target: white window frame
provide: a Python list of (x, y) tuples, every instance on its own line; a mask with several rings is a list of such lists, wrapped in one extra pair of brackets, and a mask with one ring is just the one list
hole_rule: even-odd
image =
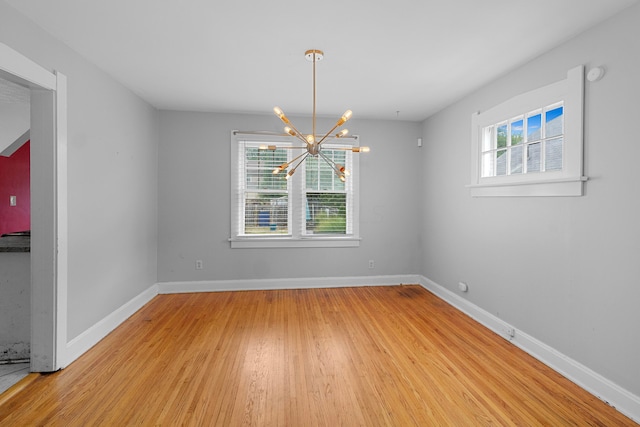
[[(583, 174), (583, 126), (584, 66), (578, 66), (568, 71), (566, 79), (514, 97), (484, 112), (472, 114), (471, 173), (471, 183), (468, 187), (472, 197), (514, 196), (583, 196), (583, 184), (587, 179)], [(562, 170), (533, 173), (482, 177), (481, 153), (482, 133), (483, 129), (522, 114), (561, 102), (563, 103), (564, 123), (563, 162)]]
[[(229, 240), (232, 249), (257, 248), (357, 247), (360, 245), (359, 228), (359, 155), (354, 153), (350, 159), (351, 174), (346, 180), (351, 193), (350, 202), (351, 219), (348, 228), (349, 234), (341, 235), (307, 234), (306, 230), (304, 210), (305, 190), (303, 183), (306, 174), (304, 162), (288, 182), (289, 208), (288, 212), (289, 220), (289, 234), (283, 235), (243, 235), (244, 212), (240, 202), (242, 198), (242, 190), (241, 183), (244, 178), (244, 172), (241, 168), (241, 153), (244, 142), (254, 142), (261, 143), (300, 146), (299, 141), (292, 137), (266, 135), (248, 132), (233, 131), (231, 135), (231, 236)], [(359, 146), (359, 139), (356, 135), (326, 144), (328, 149), (331, 146)], [(299, 149), (293, 151), (294, 156), (300, 153)]]

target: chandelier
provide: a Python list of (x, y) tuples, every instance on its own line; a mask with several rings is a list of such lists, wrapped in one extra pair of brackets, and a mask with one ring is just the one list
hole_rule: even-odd
[[(352, 110), (347, 110), (330, 130), (322, 135), (316, 134), (316, 63), (323, 59), (324, 53), (320, 50), (312, 49), (305, 52), (305, 58), (313, 63), (313, 102), (312, 125), (312, 133), (304, 135), (295, 127), (279, 107), (274, 107), (274, 112), (287, 126), (283, 129), (287, 134), (297, 138), (305, 145), (301, 146), (290, 146), (262, 145), (258, 148), (262, 150), (275, 150), (278, 148), (283, 148), (297, 150), (304, 150), (303, 152), (289, 161), (280, 165), (273, 170), (273, 174), (276, 175), (283, 171), (288, 170), (285, 176), (287, 180), (293, 175), (298, 167), (310, 156), (323, 159), (334, 171), (340, 180), (344, 182), (350, 173), (345, 166), (335, 162), (328, 156), (323, 153), (323, 144), (328, 140), (343, 138), (347, 136), (349, 131), (344, 129), (335, 134), (332, 133), (350, 119), (352, 115)], [(331, 150), (335, 150), (350, 151), (356, 153), (365, 152), (369, 152), (369, 147), (332, 147)]]

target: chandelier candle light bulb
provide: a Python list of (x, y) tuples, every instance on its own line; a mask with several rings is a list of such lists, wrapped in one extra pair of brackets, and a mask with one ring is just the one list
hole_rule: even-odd
[[(343, 129), (332, 137), (329, 136), (339, 127), (348, 121), (352, 116), (352, 111), (348, 110), (340, 117), (333, 128), (318, 140), (318, 135), (316, 135), (316, 63), (324, 58), (324, 53), (320, 50), (312, 49), (305, 52), (305, 58), (313, 63), (313, 100), (312, 133), (305, 136), (297, 130), (284, 113), (283, 110), (276, 106), (273, 110), (276, 116), (283, 122), (288, 125), (284, 129), (285, 133), (289, 135), (297, 138), (305, 143), (305, 147), (290, 147), (292, 146), (278, 147), (275, 145), (260, 145), (259, 150), (276, 150), (276, 148), (301, 149), (307, 150), (292, 160), (277, 167), (273, 171), (274, 175), (286, 169), (297, 160), (303, 158), (284, 176), (287, 180), (293, 175), (295, 171), (309, 155), (316, 157), (321, 157), (333, 169), (340, 180), (344, 182), (350, 174), (342, 165), (337, 164), (332, 160), (322, 153), (322, 149), (321, 144), (328, 138), (342, 138), (347, 136), (349, 132), (347, 129)], [(349, 148), (336, 148), (344, 151), (349, 150), (355, 153), (364, 153), (369, 152), (369, 147), (353, 147)]]
[(273, 110), (276, 115), (285, 123), (289, 124), (290, 123), (289, 119), (285, 116), (284, 112), (278, 107), (276, 105)]
[(352, 147), (351, 150), (352, 152), (357, 153), (367, 153), (370, 151), (369, 147), (364, 146), (362, 147)]
[(352, 115), (353, 114), (351, 110), (347, 110), (341, 117), (338, 121), (335, 127), (340, 126), (350, 119)]

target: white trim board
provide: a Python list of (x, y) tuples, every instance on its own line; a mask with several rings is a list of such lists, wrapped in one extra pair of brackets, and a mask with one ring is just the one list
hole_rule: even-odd
[(160, 294), (199, 292), (234, 291), (257, 290), (294, 289), (301, 289), (347, 287), (372, 286), (388, 286), (402, 284), (421, 284), (421, 275), (392, 275), (390, 276), (369, 276), (347, 277), (305, 278), (238, 280), (227, 280), (180, 282), (162, 282), (158, 284)]
[(19, 84), (25, 81), (31, 83), (33, 87), (37, 87), (49, 90), (56, 90), (57, 84), (55, 75), (8, 46), (0, 42), (0, 58), (3, 58), (0, 62), (0, 76), (8, 80), (16, 82), (16, 77)]
[(63, 368), (69, 365), (110, 333), (137, 311), (143, 307), (157, 295), (164, 294), (227, 291), (289, 289), (300, 289), (365, 286), (389, 286), (401, 284), (420, 284), (421, 276), (417, 275), (395, 275), (387, 276), (325, 278), (281, 279), (235, 280), (177, 282), (162, 282), (153, 285), (70, 341), (66, 345), (66, 358), (63, 362)]
[[(453, 306), (534, 357), (636, 422), (640, 422), (640, 398), (604, 377), (531, 336), (514, 328), (509, 324), (465, 299), (421, 275), (402, 275), (350, 277), (267, 279), (243, 280), (224, 280), (177, 282), (160, 282), (146, 290), (68, 343), (66, 353), (68, 358), (65, 367), (106, 336), (134, 313), (159, 294), (230, 291), (293, 289), (370, 286), (390, 286), (402, 284), (419, 284), (439, 298)], [(508, 333), (509, 328), (516, 332), (512, 338)]]
[[(609, 405), (636, 422), (640, 422), (640, 397), (635, 395), (585, 366), (535, 338), (515, 328), (497, 317), (447, 289), (425, 277), (422, 277), (421, 285), (426, 289), (494, 332), (508, 340), (513, 344)], [(507, 332), (510, 328), (515, 332), (511, 337)]]
[(0, 42), (0, 77), (30, 89), (30, 127), (29, 136), (31, 140), (30, 171), (31, 206), (31, 303), (30, 308), (31, 330), (31, 371), (36, 372), (54, 371), (61, 368), (66, 357), (63, 353), (67, 339), (67, 241), (67, 162), (66, 158), (67, 116), (67, 81), (65, 75), (58, 72), (52, 73), (25, 56)]
[(66, 350), (66, 359), (64, 365), (66, 367), (99, 342), (136, 312), (143, 307), (155, 297), (158, 293), (158, 285), (153, 285), (119, 308), (67, 343)]

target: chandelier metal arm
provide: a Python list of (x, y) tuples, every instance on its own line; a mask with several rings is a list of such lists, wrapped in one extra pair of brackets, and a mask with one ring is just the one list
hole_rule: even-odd
[[(300, 165), (304, 162), (309, 155), (309, 154), (310, 153), (307, 152), (303, 153), (299, 156), (296, 159), (302, 156), (304, 156), (287, 174), (285, 178), (285, 179), (289, 179), (295, 172)], [(289, 163), (293, 163), (293, 161)]]
[(320, 152), (318, 154), (324, 159), (326, 163), (330, 165), (335, 172), (338, 177), (343, 181), (345, 180), (346, 173), (346, 169), (344, 167), (340, 168), (338, 164), (337, 164), (331, 159), (327, 157), (324, 153)]
[(337, 167), (336, 163), (331, 159), (327, 157), (324, 153), (320, 152), (318, 153), (337, 173), (340, 172)]
[[(336, 129), (341, 126), (352, 117), (352, 110), (347, 110), (336, 123), (333, 128), (326, 133), (321, 139), (318, 143), (319, 145)], [(342, 138), (348, 134), (348, 130), (345, 129), (334, 136), (337, 138)]]
[(307, 146), (311, 145), (309, 141), (296, 129), (294, 125), (290, 123), (291, 127), (291, 131), (287, 131), (288, 134), (292, 136), (296, 137), (306, 144)]
[(289, 161), (285, 163), (280, 166), (281, 170), (287, 169), (289, 166), (297, 160), (304, 156), (308, 155), (308, 152), (304, 152), (302, 153), (290, 161)]
[(275, 114), (279, 117), (281, 121), (288, 125), (292, 127), (285, 127), (285, 132), (290, 135), (297, 137), (308, 145), (307, 146), (311, 145), (307, 139), (303, 136), (301, 132), (297, 129), (280, 108), (276, 106), (273, 110)]
[(340, 126), (340, 124), (336, 124), (333, 128), (326, 133), (318, 142), (318, 145), (322, 144), (333, 131)]

